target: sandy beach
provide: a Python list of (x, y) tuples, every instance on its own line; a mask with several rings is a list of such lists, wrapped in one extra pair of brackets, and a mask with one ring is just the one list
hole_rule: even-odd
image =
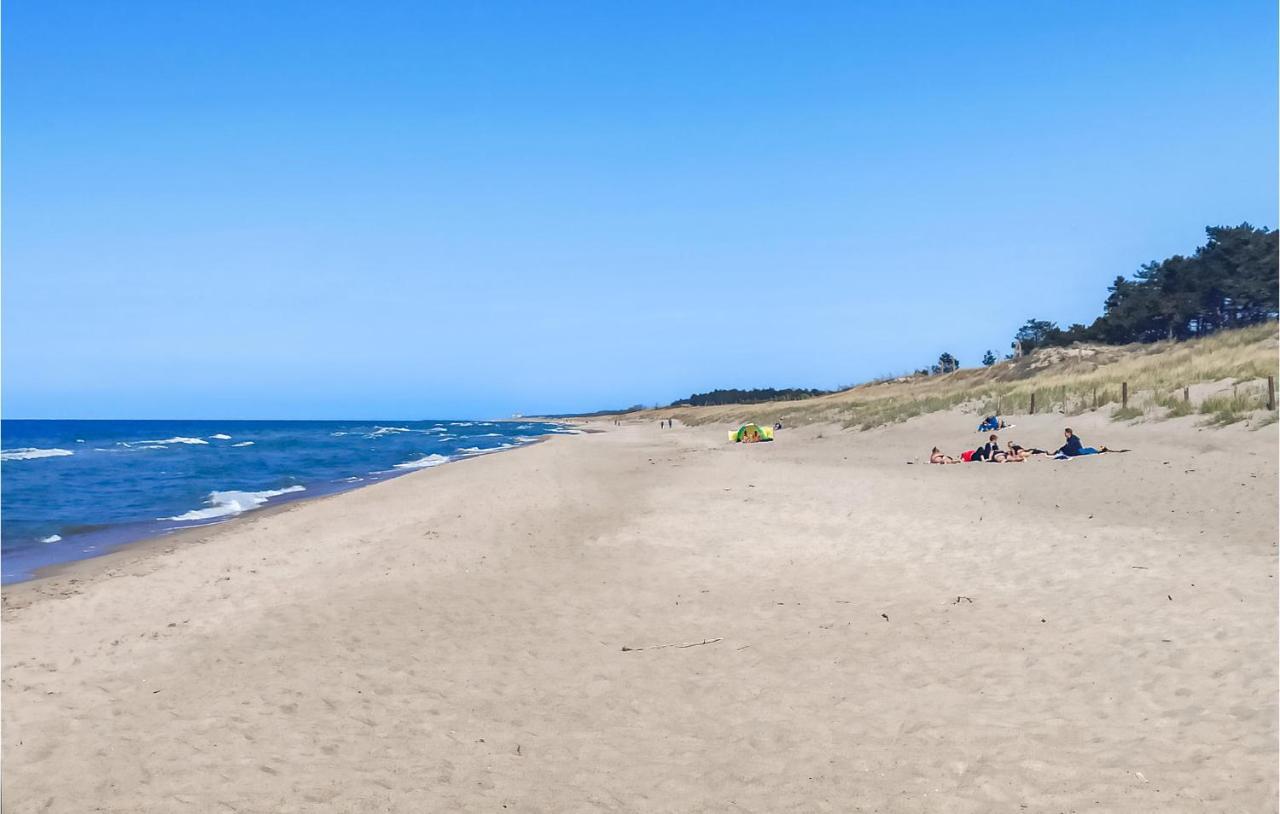
[[(1275, 810), (1277, 790), (1277, 427), (1199, 429), (1194, 418), (1122, 425), (1093, 414), (1069, 419), (1087, 443), (1132, 448), (1129, 454), (1009, 465), (926, 466), (931, 445), (953, 454), (977, 443), (974, 415), (948, 412), (865, 433), (820, 426), (781, 430), (774, 444), (728, 445), (724, 427), (590, 424), (597, 431), (441, 467), (123, 552), (4, 590), (4, 811), (11, 812), (579, 811), (1182, 812)], [(1058, 441), (1065, 418), (1023, 417), (1002, 438), (1048, 448)]]

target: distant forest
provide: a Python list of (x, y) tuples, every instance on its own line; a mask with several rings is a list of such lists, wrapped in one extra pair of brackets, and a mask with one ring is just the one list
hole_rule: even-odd
[(800, 400), (833, 392), (811, 388), (789, 388), (785, 389), (761, 388), (759, 389), (719, 389), (706, 393), (699, 393), (672, 403), (671, 407), (694, 407), (736, 404), (752, 404), (783, 400)]
[(1207, 227), (1207, 242), (1188, 257), (1178, 255), (1143, 265), (1130, 279), (1119, 275), (1109, 288), (1102, 315), (1088, 325), (1076, 323), (1064, 329), (1049, 321), (1030, 319), (1016, 332), (1015, 339), (1024, 353), (1039, 347), (1064, 346), (1076, 342), (1115, 344), (1186, 339), (1278, 318), (1277, 232), (1245, 223), (1235, 227)]

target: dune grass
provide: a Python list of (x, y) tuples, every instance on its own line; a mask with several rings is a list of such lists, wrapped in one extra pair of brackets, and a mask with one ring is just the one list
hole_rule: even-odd
[[(845, 391), (801, 401), (694, 408), (659, 409), (631, 415), (659, 418), (673, 417), (687, 424), (782, 420), (789, 424), (832, 423), (865, 429), (898, 422), (929, 413), (960, 408), (979, 414), (1029, 414), (1033, 395), (1036, 413), (1059, 412), (1068, 416), (1106, 408), (1117, 421), (1144, 418), (1156, 420), (1199, 413), (1216, 426), (1251, 418), (1257, 423), (1266, 423), (1266, 378), (1277, 375), (1278, 334), (1275, 322), (1216, 334), (1200, 340), (1111, 347), (1091, 346), (1046, 349), (1024, 358), (937, 376), (913, 376), (855, 386)], [(1185, 400), (1182, 388), (1217, 382), (1235, 392)], [(1120, 408), (1123, 384), (1129, 387), (1128, 407)]]

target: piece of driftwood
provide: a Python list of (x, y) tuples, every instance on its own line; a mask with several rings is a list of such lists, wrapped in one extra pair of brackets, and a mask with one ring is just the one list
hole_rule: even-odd
[(639, 647), (632, 647), (624, 646), (620, 649), (624, 652), (633, 652), (652, 649), (658, 649), (674, 647), (677, 648), (686, 648), (714, 643), (723, 641), (723, 637), (717, 637), (696, 642), (682, 643), (671, 643), (651, 646)]

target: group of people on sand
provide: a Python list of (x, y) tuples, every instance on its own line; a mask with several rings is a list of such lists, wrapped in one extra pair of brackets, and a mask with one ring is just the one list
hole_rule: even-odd
[(973, 462), (1014, 463), (1023, 462), (1036, 455), (1052, 456), (1057, 459), (1065, 459), (1087, 455), (1101, 454), (1113, 451), (1104, 446), (1097, 448), (1084, 446), (1082, 440), (1069, 428), (1064, 429), (1065, 443), (1052, 453), (1046, 450), (1010, 443), (1007, 449), (1001, 449), (997, 433), (991, 433), (987, 443), (973, 450), (966, 450), (958, 458), (943, 454), (936, 445), (931, 452), (929, 462), (933, 464), (948, 464)]

